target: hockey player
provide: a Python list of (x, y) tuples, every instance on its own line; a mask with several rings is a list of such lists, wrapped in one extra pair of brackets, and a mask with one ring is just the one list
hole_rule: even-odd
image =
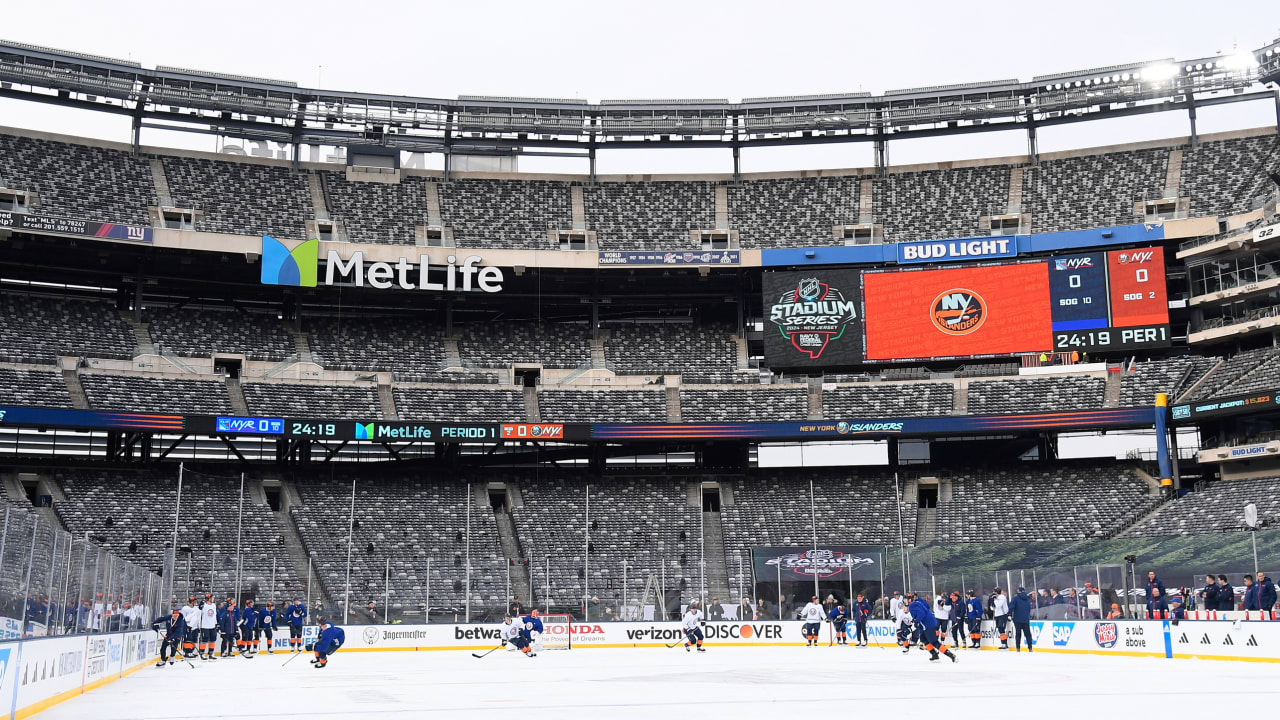
[(185, 640), (187, 627), (181, 609), (174, 609), (169, 617), (157, 617), (150, 627), (154, 630), (164, 632), (160, 650), (160, 661), (156, 663), (156, 667), (163, 667), (166, 663), (172, 665), (179, 651), (179, 645)]
[(276, 622), (276, 610), (272, 601), (268, 601), (267, 606), (258, 612), (258, 623), (255, 630), (254, 643), (254, 649), (256, 653), (259, 646), (261, 636), (265, 636), (267, 641), (267, 654), (273, 654), (272, 643), (273, 633)]
[(533, 658), (529, 641), (524, 635), (524, 628), (522, 623), (516, 621), (511, 615), (505, 617), (504, 624), (501, 629), (501, 638), (504, 644), (509, 643), (523, 654)]
[(912, 632), (910, 615), (907, 611), (909, 604), (915, 597), (913, 593), (908, 593), (904, 596), (903, 601), (898, 603), (893, 620), (897, 623), (897, 637), (898, 643), (903, 649), (904, 654), (910, 651), (911, 641)]
[(868, 643), (868, 638), (867, 627), (872, 611), (872, 607), (860, 593), (851, 607), (851, 611), (856, 630), (855, 645), (859, 646), (866, 647)]
[(217, 609), (210, 594), (206, 594), (204, 599), (199, 603), (198, 630), (198, 649), (200, 657), (210, 660), (214, 660), (217, 640)]
[[(705, 652), (703, 646), (704, 636), (701, 626), (703, 619), (702, 615), (695, 601), (689, 605), (683, 618), (683, 630), (686, 637), (685, 650), (690, 653), (692, 646), (696, 644), (697, 652)], [(819, 613), (822, 607), (819, 605)]]
[(839, 645), (847, 645), (846, 627), (850, 616), (849, 611), (845, 608), (843, 604), (837, 604), (830, 612), (827, 619), (832, 623), (835, 634), (835, 642)]
[(935, 661), (939, 659), (939, 652), (943, 653), (954, 662), (958, 659), (939, 636), (939, 624), (933, 608), (923, 597), (913, 601), (908, 607), (908, 613), (921, 629), (921, 639), (926, 650), (930, 651), (930, 661)]
[(948, 631), (951, 610), (948, 598), (943, 593), (939, 593), (934, 599), (933, 608), (934, 615), (939, 627), (938, 631), (944, 641)]
[(194, 655), (199, 632), (198, 631), (200, 620), (200, 611), (197, 605), (197, 600), (195, 596), (189, 596), (188, 604), (181, 609), (181, 614), (183, 618), (185, 636), (183, 640), (183, 649), (185, 657), (190, 657)]
[[(964, 647), (964, 620), (966, 607), (958, 591), (952, 591), (948, 597), (949, 601), (951, 637), (953, 647)], [(945, 634), (942, 639), (946, 640)]]
[(801, 619), (805, 622), (804, 633), (809, 647), (816, 647), (818, 643), (818, 638), (822, 621), (826, 614), (816, 595), (811, 597), (810, 602), (801, 610)]
[(979, 649), (981, 640), (981, 624), (983, 617), (983, 610), (981, 600), (977, 598), (974, 589), (967, 592), (968, 598), (966, 605), (967, 609), (967, 618), (969, 633), (970, 647), (974, 649)]
[(995, 622), (998, 636), (1001, 643), (1000, 650), (1008, 650), (1007, 624), (1009, 619), (1009, 603), (1003, 589), (997, 588), (992, 596), (990, 606), (993, 618)]
[(237, 646), (242, 656), (250, 657), (255, 649), (254, 639), (258, 616), (252, 600), (247, 600), (240, 614), (239, 639)]
[(530, 643), (531, 651), (530, 655), (535, 657), (541, 646), (539, 639), (544, 629), (542, 622), (539, 618), (539, 612), (536, 608), (531, 611), (529, 615), (521, 618), (521, 623), (524, 627), (524, 636)]
[(342, 629), (325, 620), (321, 619), (319, 623), (321, 630), (320, 636), (314, 646), (316, 657), (311, 663), (317, 668), (324, 668), (327, 664), (327, 658), (339, 649), (345, 641), (345, 634)]
[(306, 605), (302, 599), (298, 597), (293, 605), (286, 610), (286, 615), (290, 632), (289, 645), (292, 652), (302, 652), (302, 630), (307, 614)]
[(233, 644), (236, 640), (239, 622), (239, 611), (233, 598), (228, 597), (219, 613), (218, 623), (221, 636), (221, 657), (231, 657), (233, 653)]

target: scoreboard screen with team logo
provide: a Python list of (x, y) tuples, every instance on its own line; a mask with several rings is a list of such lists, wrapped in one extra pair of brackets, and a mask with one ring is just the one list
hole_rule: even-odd
[(1170, 345), (1168, 306), (1162, 247), (1094, 252), (1022, 261), (963, 266), (873, 270), (825, 270), (767, 274), (765, 282), (765, 358), (773, 367), (807, 367), (1002, 356), (1044, 352), (1111, 352)]

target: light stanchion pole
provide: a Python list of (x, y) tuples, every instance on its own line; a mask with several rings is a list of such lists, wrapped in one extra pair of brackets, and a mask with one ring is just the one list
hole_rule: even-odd
[[(817, 548), (816, 508), (814, 484), (812, 478), (809, 481), (811, 513), (812, 545), (814, 553), (814, 563), (818, 561)], [(814, 597), (821, 601), (819, 589), (818, 574), (813, 567)]]
[[(178, 547), (178, 534), (180, 513), (184, 473), (184, 462), (180, 462), (179, 467), (177, 486), (177, 491), (174, 514), (174, 527), (171, 546), (176, 558), (176, 554)], [(172, 600), (173, 578), (169, 578), (167, 584), (169, 588), (169, 595)]]
[(584, 567), (583, 590), (583, 611), (584, 621), (589, 622), (590, 602), (589, 586), (590, 548), (590, 502), (589, 497), (590, 487), (588, 483), (585, 487), (584, 522)]
[(307, 584), (306, 586), (305, 607), (309, 609), (311, 606), (311, 590), (312, 568), (312, 558), (308, 556)]
[(356, 485), (357, 481), (355, 477), (352, 480), (352, 491), (350, 505), (347, 557), (347, 561), (344, 588), (343, 613), (343, 621), (346, 625), (349, 615), (350, 578), (354, 527), (354, 510), (356, 494)]
[(242, 574), (241, 570), (242, 562), (242, 550), (241, 546), (242, 534), (243, 509), (245, 473), (242, 472), (240, 478), (239, 509), (239, 513), (237, 529), (236, 562), (235, 596), (238, 607), (242, 604), (241, 595), (241, 590)]
[(383, 624), (389, 624), (389, 601), (390, 579), (390, 559), (388, 555), (386, 559), (385, 581), (384, 590), (384, 609)]
[(468, 483), (466, 487), (466, 537), (465, 544), (466, 556), (465, 579), (465, 618), (466, 622), (470, 623), (471, 599), (471, 558), (470, 554), (471, 538), (471, 516), (473, 500), (471, 496), (471, 485)]

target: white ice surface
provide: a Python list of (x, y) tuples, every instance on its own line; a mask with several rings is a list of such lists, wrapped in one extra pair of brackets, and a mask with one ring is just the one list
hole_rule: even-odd
[(1229, 708), (1275, 708), (1280, 697), (1275, 664), (959, 650), (959, 662), (929, 662), (923, 651), (904, 656), (897, 648), (711, 647), (702, 655), (681, 649), (591, 649), (545, 652), (532, 659), (504, 650), (478, 660), (465, 651), (335, 653), (326, 669), (313, 669), (307, 653), (282, 668), (288, 654), (261, 655), (253, 659), (231, 658), (141, 670), (126, 678), (37, 714), (37, 720), (147, 720), (163, 718), (454, 718), (644, 718), (648, 720), (834, 717), (834, 712), (885, 717), (937, 717), (961, 711), (965, 717), (983, 713), (1049, 715), (1064, 713), (1127, 717), (1159, 717), (1161, 713), (1196, 714)]

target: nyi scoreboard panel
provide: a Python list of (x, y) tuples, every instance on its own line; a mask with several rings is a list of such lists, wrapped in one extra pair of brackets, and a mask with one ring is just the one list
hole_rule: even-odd
[(1130, 349), (1163, 346), (1169, 343), (1168, 307), (1162, 247), (1121, 250), (1050, 258), (1048, 262), (1053, 348), (1057, 351)]

